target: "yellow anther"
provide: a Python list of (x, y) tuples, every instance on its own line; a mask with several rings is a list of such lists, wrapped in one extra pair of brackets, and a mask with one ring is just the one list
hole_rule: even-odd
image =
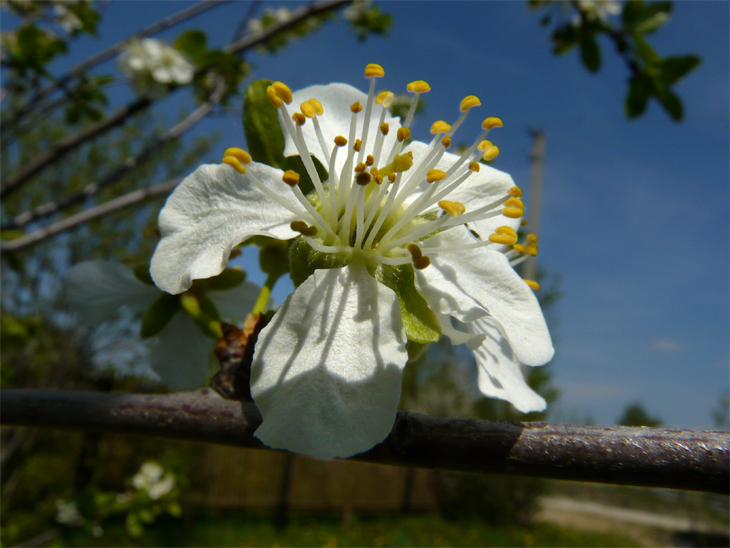
[(392, 163), (380, 169), (381, 176), (389, 176), (396, 173), (406, 171), (412, 167), (413, 163), (413, 158), (408, 154), (402, 154), (395, 157)]
[(479, 172), (480, 170), (480, 166), (478, 162), (470, 162), (469, 167), (470, 170), (474, 172)]
[(494, 146), (492, 142), (488, 140), (482, 140), (477, 147), (478, 151), (484, 152), (490, 149)]
[(441, 208), (452, 216), (458, 216), (464, 214), (466, 210), (465, 206), (459, 202), (455, 202), (447, 200), (442, 200), (437, 203)]
[(522, 219), (522, 221), (520, 223), (521, 226), (523, 227), (527, 226), (527, 221), (526, 219)]
[(351, 105), (350, 106), (350, 110), (354, 113), (359, 113), (363, 109), (359, 101), (357, 101)]
[(238, 159), (241, 163), (246, 164), (250, 163), (252, 160), (251, 156), (245, 150), (235, 147), (228, 147), (224, 152), (224, 156), (232, 156)]
[(293, 221), (289, 224), (292, 231), (298, 232), (305, 236), (315, 236), (318, 230), (315, 226), (309, 226), (303, 221)]
[(499, 234), (495, 232), (495, 233), (489, 236), (489, 242), (505, 245), (512, 245), (516, 243), (516, 237), (509, 234)]
[(409, 252), (414, 260), (416, 260), (423, 256), (420, 248), (417, 244), (413, 243), (409, 243), (406, 247)]
[(517, 234), (514, 229), (508, 226), (501, 226), (494, 230), (496, 234), (509, 235), (514, 237), (517, 238)]
[(299, 182), (300, 178), (299, 174), (292, 170), (288, 170), (282, 175), (282, 180), (287, 184), (292, 187), (296, 186)]
[(513, 207), (521, 209), (524, 209), (524, 203), (518, 198), (510, 198), (503, 204), (507, 207)]
[(384, 77), (384, 71), (383, 67), (377, 64), (368, 64), (365, 69), (365, 77), (369, 78), (372, 77)]
[(397, 177), (398, 176), (394, 173), (392, 173), (387, 176), (390, 182), (390, 183), (394, 183)]
[(444, 133), (451, 129), (451, 125), (444, 121), (440, 120), (433, 123), (430, 130), (431, 134)]
[(432, 169), (427, 172), (426, 179), (428, 183), (432, 183), (436, 181), (439, 181), (443, 179), (447, 176), (446, 172), (438, 169)]
[(232, 156), (224, 156), (221, 161), (226, 164), (234, 168), (238, 173), (242, 174), (246, 173), (246, 169), (236, 157)]
[(527, 237), (528, 241), (529, 241), (532, 243), (537, 243), (538, 241), (538, 236), (534, 234), (528, 234)]
[(409, 138), (411, 133), (410, 129), (402, 127), (397, 130), (397, 138), (399, 142), (401, 142)]
[(496, 117), (488, 117), (483, 121), (482, 126), (483, 129), (491, 129), (497, 127), (502, 127), (503, 123), (501, 119)]
[(276, 91), (273, 86), (268, 86), (266, 92), (268, 97), (272, 105), (276, 108), (281, 107), (283, 103), (282, 99), (279, 97)]
[(364, 186), (365, 186), (371, 182), (372, 178), (370, 174), (366, 172), (361, 172), (363, 173), (358, 173), (355, 178), (355, 180), (359, 185)]
[(302, 126), (306, 123), (306, 119), (305, 115), (300, 112), (294, 112), (293, 116), (292, 114), (292, 119), (298, 124), (296, 125)]
[(367, 166), (372, 166), (374, 163), (374, 157), (371, 155), (367, 155), (366, 158), (366, 162)]
[(410, 82), (407, 86), (407, 91), (415, 93), (425, 93), (431, 90), (429, 84), (422, 80)]
[(536, 291), (540, 289), (540, 285), (536, 282), (532, 280), (530, 280), (524, 279), (525, 283), (532, 289)]
[(300, 104), (300, 109), (303, 115), (309, 118), (314, 118), (317, 113), (314, 106), (310, 102), (306, 101)]
[(514, 251), (518, 253), (524, 253), (525, 249), (525, 248), (523, 245), (519, 244), (514, 244), (513, 247)]
[(508, 190), (509, 195), (513, 197), (518, 198), (522, 197), (523, 193), (520, 187), (515, 186), (515, 187), (510, 188), (509, 192)]
[(386, 122), (384, 122), (384, 123), (380, 125), (380, 130), (383, 135), (387, 135), (389, 132), (389, 124)]
[(383, 91), (376, 96), (375, 103), (384, 107), (387, 108), (391, 105), (394, 98), (394, 94), (389, 91)]
[(447, 136), (445, 136), (441, 139), (441, 143), (445, 148), (449, 148), (451, 144), (451, 138)]
[(354, 169), (354, 170), (356, 173), (360, 173), (364, 172), (367, 167), (368, 166), (364, 163), (359, 163)]
[(323, 106), (319, 100), (313, 98), (306, 101), (314, 108), (317, 115), (322, 115), (324, 111)]
[(423, 256), (418, 259), (414, 261), (414, 267), (419, 270), (422, 270), (428, 267), (431, 263), (430, 258), (426, 256)]
[(517, 219), (523, 216), (524, 215), (524, 211), (523, 209), (515, 208), (506, 208), (502, 210), (502, 215), (506, 216), (505, 217)]
[(362, 142), (360, 139), (356, 139), (356, 140), (353, 146), (353, 149), (358, 152), (361, 150)]
[(536, 244), (532, 243), (531, 243), (526, 246), (525, 247), (525, 253), (530, 255), (533, 256), (537, 256), (538, 254), (538, 248)]
[(493, 146), (492, 148), (485, 152), (483, 156), (483, 160), (487, 161), (491, 161), (492, 160), (498, 156), (500, 152), (498, 148), (499, 147)]
[(480, 106), (481, 104), (480, 100), (475, 96), (471, 95), (466, 97), (461, 101), (460, 108), (461, 112), (465, 112), (474, 107)]
[(341, 136), (336, 136), (334, 139), (335, 144), (339, 147), (345, 146), (347, 144), (347, 140), (345, 137)]
[(275, 81), (271, 85), (275, 90), (280, 99), (287, 104), (291, 103), (293, 99), (292, 91), (287, 85), (279, 81)]
[(371, 167), (370, 172), (377, 184), (381, 184), (382, 182), (382, 177), (377, 167)]

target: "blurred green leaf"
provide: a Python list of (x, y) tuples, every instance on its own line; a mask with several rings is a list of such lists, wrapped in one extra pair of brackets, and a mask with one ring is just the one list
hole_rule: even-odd
[(640, 73), (631, 78), (625, 104), (626, 114), (628, 118), (636, 118), (644, 112), (649, 98), (653, 92), (653, 84), (650, 78), (644, 73)]
[(132, 269), (135, 276), (138, 280), (148, 285), (155, 286), (154, 282), (151, 277), (149, 270), (149, 265), (150, 264), (146, 263), (135, 265)]
[(567, 24), (556, 29), (552, 34), (553, 48), (553, 53), (557, 55), (562, 55), (569, 51), (572, 47), (576, 45), (578, 39), (577, 28), (570, 24)]
[(681, 101), (677, 95), (667, 88), (662, 87), (656, 90), (656, 96), (666, 111), (669, 113), (673, 120), (680, 121), (683, 117), (683, 106)]
[(630, 0), (624, 4), (622, 12), (622, 21), (624, 26), (627, 30), (634, 27), (641, 19), (644, 7), (643, 0)]
[(650, 44), (640, 36), (635, 36), (634, 39), (636, 46), (636, 50), (638, 55), (646, 65), (651, 66), (660, 64), (662, 61), (661, 57), (657, 54)]
[(160, 333), (180, 308), (180, 300), (177, 296), (164, 293), (143, 313), (140, 331), (140, 337), (145, 339)]
[(692, 55), (678, 56), (666, 58), (661, 62), (661, 78), (665, 85), (671, 85), (675, 83), (688, 73), (696, 68), (701, 62), (700, 56)]
[(243, 270), (232, 268), (227, 268), (216, 277), (205, 279), (195, 280), (194, 287), (203, 291), (219, 291), (231, 289), (238, 286), (246, 279), (247, 273)]
[(580, 42), (581, 58), (586, 68), (591, 72), (596, 72), (599, 70), (601, 63), (601, 54), (600, 49), (594, 35), (591, 33), (584, 33)]
[(198, 65), (205, 64), (201, 62), (208, 51), (207, 44), (207, 35), (202, 31), (197, 29), (193, 29), (182, 33), (177, 38), (174, 43), (174, 47), (188, 56), (192, 60), (194, 64)]

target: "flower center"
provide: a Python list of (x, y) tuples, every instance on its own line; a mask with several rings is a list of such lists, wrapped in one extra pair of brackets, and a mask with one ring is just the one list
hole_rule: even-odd
[[(349, 256), (353, 260), (390, 265), (411, 264), (419, 270), (430, 265), (429, 254), (450, 252), (455, 249), (430, 245), (429, 238), (451, 228), (495, 217), (517, 219), (525, 215), (519, 187), (513, 187), (503, 196), (469, 211), (466, 204), (447, 199), (480, 170), (479, 160), (491, 160), (499, 154), (499, 149), (484, 138), (491, 129), (503, 126), (500, 118), (488, 117), (482, 123), (483, 133), (444, 171), (441, 161), (451, 144), (452, 137), (471, 109), (482, 104), (475, 95), (466, 96), (460, 103), (461, 116), (452, 124), (437, 120), (431, 127), (433, 138), (426, 150), (414, 155), (413, 151), (404, 151), (411, 133), (410, 128), (420, 95), (429, 91), (431, 87), (424, 81), (411, 82), (406, 88), (414, 96), (402, 126), (388, 139), (391, 129), (385, 119), (395, 94), (386, 90), (375, 95), (375, 79), (385, 76), (381, 65), (369, 64), (364, 75), (371, 80), (365, 107), (357, 101), (351, 105), (349, 134), (336, 136), (333, 143), (326, 142), (318, 119), (327, 115), (321, 102), (314, 98), (300, 103), (300, 110), (290, 114), (287, 107), (294, 100), (291, 90), (281, 82), (274, 82), (266, 91), (273, 106), (281, 111), (284, 127), (295, 145), (315, 189), (306, 197), (299, 188), (299, 174), (289, 170), (281, 177), (307, 212), (307, 217), (290, 223), (291, 229), (301, 234), (311, 248), (319, 252)], [(491, 246), (507, 254), (517, 262), (528, 256), (536, 246), (517, 244), (518, 235), (510, 226), (500, 226), (494, 233), (465, 246), (471, 248)], [(323, 157), (328, 158), (329, 180), (320, 181), (301, 127), (311, 122)], [(251, 156), (239, 149), (227, 149), (223, 160), (242, 174)], [(249, 174), (252, 183), (285, 207), (293, 209)], [(341, 154), (347, 154), (344, 163), (336, 161)], [(358, 135), (358, 117), (361, 129)]]

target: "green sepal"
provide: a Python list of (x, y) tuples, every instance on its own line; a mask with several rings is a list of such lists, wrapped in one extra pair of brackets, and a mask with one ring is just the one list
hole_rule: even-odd
[(195, 280), (193, 286), (198, 294), (207, 291), (221, 291), (234, 288), (241, 284), (246, 278), (247, 274), (245, 271), (234, 268), (226, 268), (219, 275), (212, 278)]
[(404, 325), (408, 339), (417, 343), (424, 344), (437, 341), (441, 335), (441, 330), (435, 315), (421, 295), (417, 291), (415, 284), (415, 271), (411, 264), (397, 266), (385, 265), (377, 265), (372, 273), (376, 280), (393, 290), (398, 298)]
[[(273, 81), (265, 79), (252, 82), (246, 90), (244, 97), (242, 121), (249, 152), (253, 160), (284, 170), (295, 170), (300, 176), (299, 188), (306, 195), (315, 188), (300, 156), (284, 157), (285, 139), (279, 121), (277, 109), (272, 105), (265, 91)], [(321, 181), (327, 180), (328, 174), (326, 170), (318, 160), (312, 156), (312, 160)]]
[(315, 270), (320, 269), (342, 268), (349, 262), (349, 258), (347, 254), (323, 253), (315, 250), (300, 236), (289, 249), (289, 269), (291, 278), (296, 288), (307, 279)]
[(180, 309), (180, 300), (178, 296), (164, 293), (149, 306), (143, 314), (140, 329), (140, 338), (145, 339), (158, 334), (163, 330), (172, 318)]
[(155, 285), (150, 273), (149, 269), (150, 267), (148, 263), (144, 263), (136, 265), (132, 269), (134, 275), (137, 279), (147, 285), (153, 286)]

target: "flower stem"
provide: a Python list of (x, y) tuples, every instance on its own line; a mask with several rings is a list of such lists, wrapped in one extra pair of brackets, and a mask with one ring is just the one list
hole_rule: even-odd
[(252, 311), (252, 314), (258, 314), (263, 313), (267, 310), (267, 306), (270, 298), (272, 288), (283, 273), (271, 273), (268, 277), (260, 292), (256, 302)]

